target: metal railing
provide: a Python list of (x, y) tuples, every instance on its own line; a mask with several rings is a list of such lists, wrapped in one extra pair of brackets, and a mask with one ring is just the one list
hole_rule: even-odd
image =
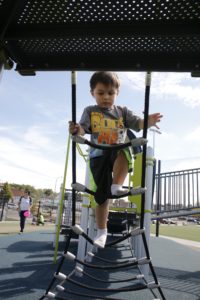
[(189, 210), (197, 208), (200, 208), (200, 168), (195, 168), (197, 169), (192, 169), (177, 171), (161, 173), (156, 174), (155, 179), (155, 186), (153, 200), (152, 210), (155, 212), (159, 211), (162, 212), (166, 212), (182, 210)]

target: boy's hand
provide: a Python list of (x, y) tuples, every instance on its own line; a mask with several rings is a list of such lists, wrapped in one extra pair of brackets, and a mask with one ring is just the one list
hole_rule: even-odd
[(69, 121), (69, 130), (70, 134), (75, 135), (79, 134), (80, 132), (80, 125), (71, 121)]
[(158, 130), (159, 128), (159, 126), (158, 128), (157, 123), (161, 121), (161, 118), (164, 116), (159, 113), (153, 113), (155, 114), (150, 114), (148, 120), (148, 127), (152, 127), (153, 126), (157, 128)]

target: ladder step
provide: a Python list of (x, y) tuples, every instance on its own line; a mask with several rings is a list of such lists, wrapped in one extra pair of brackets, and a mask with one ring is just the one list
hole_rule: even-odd
[(142, 274), (135, 275), (131, 277), (124, 279), (118, 279), (104, 280), (100, 278), (96, 277), (93, 275), (85, 271), (81, 268), (80, 267), (76, 267), (76, 271), (81, 273), (81, 275), (85, 275), (85, 276), (97, 281), (100, 282), (108, 284), (113, 283), (119, 283), (132, 281), (144, 279), (144, 275)]
[(142, 228), (138, 228), (134, 229), (130, 232), (123, 236), (113, 241), (106, 243), (106, 247), (109, 247), (117, 244), (127, 239), (132, 236), (135, 236), (143, 234), (145, 231), (145, 229), (144, 228), (140, 229)]
[[(125, 197), (133, 195), (138, 195), (142, 194), (146, 192), (146, 187), (134, 187), (136, 188), (132, 188), (127, 192), (123, 194), (119, 195), (110, 195), (109, 198), (112, 199), (116, 199)], [(87, 187), (80, 183), (72, 183), (71, 186), (74, 190), (85, 193), (87, 193), (94, 196), (95, 194), (95, 192), (87, 188)]]
[(89, 146), (97, 149), (106, 150), (114, 150), (112, 149), (118, 150), (126, 148), (130, 146), (134, 147), (143, 146), (143, 145), (147, 144), (148, 140), (145, 138), (141, 137), (132, 139), (128, 142), (126, 143), (114, 144), (112, 145), (108, 144), (109, 145), (103, 144), (96, 144), (89, 141), (83, 137), (79, 135), (72, 135), (71, 137), (74, 142), (81, 144), (85, 144), (89, 145)]
[[(136, 236), (141, 234), (145, 232), (144, 228), (136, 228), (129, 232), (125, 235), (113, 241), (106, 243), (106, 247), (109, 247), (117, 244), (127, 239), (132, 236)], [(86, 240), (92, 244), (94, 244), (94, 242), (83, 230), (79, 225), (73, 225), (75, 226), (71, 226), (71, 228), (75, 234), (80, 235), (82, 235)]]
[[(136, 291), (146, 289), (151, 289), (158, 288), (159, 286), (159, 284), (153, 283), (141, 283), (143, 282), (136, 283), (130, 286), (126, 287), (115, 288), (111, 288), (105, 287), (107, 288), (99, 287), (95, 287), (91, 285), (84, 284), (68, 277), (66, 280), (72, 284), (73, 284), (82, 288), (100, 292), (108, 292), (106, 293), (113, 292), (123, 292)], [(69, 291), (63, 287), (62, 291), (65, 292)]]
[(127, 263), (132, 261), (136, 261), (137, 259), (136, 257), (132, 257), (128, 259), (114, 260), (113, 259), (111, 260), (106, 259), (96, 255), (93, 253), (89, 251), (87, 253), (88, 256), (97, 260), (102, 261), (107, 263), (111, 263), (118, 264)]
[[(111, 260), (109, 265), (102, 265), (92, 264), (82, 260), (76, 258), (76, 256), (70, 252), (65, 252), (67, 253), (63, 253), (63, 256), (68, 259), (76, 262), (80, 264), (89, 268), (104, 270), (109, 270), (123, 268), (132, 267), (140, 265), (149, 264), (151, 261), (152, 260), (145, 257), (138, 259), (131, 259), (130, 261), (123, 263), (124, 262), (115, 264)], [(58, 275), (57, 276), (58, 278)]]

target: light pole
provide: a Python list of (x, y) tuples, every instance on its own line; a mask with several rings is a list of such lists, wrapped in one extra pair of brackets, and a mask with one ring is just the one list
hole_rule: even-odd
[(60, 176), (56, 178), (55, 183), (54, 191), (56, 194), (57, 183), (58, 179), (60, 179), (64, 177)]
[(56, 197), (56, 195), (57, 181), (62, 178), (64, 177), (60, 176), (56, 178), (55, 183), (54, 192), (53, 203), (51, 213), (52, 216), (52, 210), (53, 212)]
[(161, 131), (157, 130), (159, 129), (150, 128), (150, 132), (151, 130), (153, 133), (153, 154), (155, 157), (155, 133), (161, 134)]

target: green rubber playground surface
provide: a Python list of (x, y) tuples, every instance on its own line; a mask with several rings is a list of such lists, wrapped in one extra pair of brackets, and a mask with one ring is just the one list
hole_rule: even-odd
[[(47, 226), (40, 226), (39, 229), (35, 226), (27, 226), (24, 235), (19, 235), (14, 232), (14, 224), (7, 227), (2, 223), (0, 224), (1, 232), (4, 231), (0, 237), (0, 300), (38, 300), (45, 292), (58, 266), (65, 244), (65, 242), (62, 235), (59, 245), (57, 265), (53, 261), (54, 250), (52, 241), (54, 240), (53, 227), (52, 225), (51, 230), (47, 230)], [(200, 271), (199, 249), (194, 249), (188, 246), (179, 244), (174, 241), (160, 237), (151, 237), (149, 250), (157, 276), (167, 300), (199, 300), (200, 290)], [(124, 300), (152, 300), (153, 298), (149, 290), (144, 291), (112, 293), (109, 296)], [(129, 254), (125, 252), (115, 251), (107, 252), (107, 249), (104, 254), (107, 259), (116, 259), (127, 258)], [(61, 271), (67, 275), (74, 269), (75, 265), (72, 261), (66, 260)], [(124, 269), (112, 275), (118, 278), (125, 278), (130, 275), (130, 271)], [(76, 255), (77, 247), (77, 240), (71, 240), (69, 250)], [(71, 296), (65, 299), (75, 300), (80, 300), (89, 299), (84, 297)], [(90, 286), (94, 284), (91, 280), (87, 279), (83, 281)], [(75, 286), (71, 286), (76, 292), (81, 290)], [(10, 234), (5, 233), (6, 228), (10, 230)], [(109, 288), (108, 283), (102, 286)], [(99, 276), (98, 269), (95, 276)], [(33, 232), (28, 232), (29, 228)], [(132, 284), (127, 282), (126, 285)], [(91, 299), (99, 299), (97, 298), (88, 298)], [(102, 248), (101, 252), (105, 251)]]

